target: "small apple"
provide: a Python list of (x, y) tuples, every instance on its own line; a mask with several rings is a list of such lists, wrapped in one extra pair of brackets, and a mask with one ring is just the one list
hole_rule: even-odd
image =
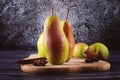
[(76, 58), (86, 58), (86, 51), (88, 47), (88, 45), (84, 43), (78, 43), (76, 44), (75, 45), (74, 52), (73, 53), (73, 57)]
[(102, 60), (106, 60), (107, 59), (109, 55), (109, 51), (107, 47), (103, 44), (98, 42), (98, 43), (91, 44), (88, 48), (86, 54), (87, 52), (87, 59), (91, 59), (95, 57)]

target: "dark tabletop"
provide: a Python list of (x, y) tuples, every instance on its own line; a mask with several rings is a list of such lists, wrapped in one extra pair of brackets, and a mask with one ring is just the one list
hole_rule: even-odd
[(0, 80), (111, 80), (115, 79), (116, 80), (120, 80), (120, 51), (112, 51), (110, 52), (110, 56), (108, 60), (111, 64), (111, 68), (110, 71), (106, 72), (100, 72), (94, 73), (96, 72), (86, 73), (73, 74), (59, 75), (38, 75), (23, 73), (20, 69), (20, 65), (15, 64), (16, 60), (24, 58), (29, 56), (29, 54), (33, 53), (37, 53), (37, 51), (30, 50), (32, 51), (25, 50), (23, 51), (17, 50), (15, 51), (0, 51)]

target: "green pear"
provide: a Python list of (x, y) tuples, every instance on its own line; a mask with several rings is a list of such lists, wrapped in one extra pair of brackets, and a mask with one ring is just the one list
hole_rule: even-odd
[(109, 51), (107, 47), (108, 46), (106, 46), (103, 44), (98, 42), (98, 43), (91, 44), (88, 49), (87, 52), (87, 58), (90, 59), (94, 57), (96, 57), (100, 59), (105, 60), (107, 59), (109, 55)]
[(45, 49), (46, 53), (45, 54), (47, 58), (48, 62), (50, 62), (52, 64), (56, 65), (63, 64), (66, 60), (68, 56), (69, 46), (69, 44), (64, 32), (63, 29), (61, 22), (61, 21), (58, 17), (54, 16), (50, 16), (45, 20), (44, 27), (44, 39)]
[(37, 43), (37, 48), (39, 57), (45, 57), (45, 53), (44, 44), (44, 32), (42, 32), (39, 37)]
[(76, 45), (75, 43), (75, 48), (73, 53), (73, 57), (76, 58), (86, 58), (86, 52), (88, 48), (88, 45), (84, 43), (77, 43)]

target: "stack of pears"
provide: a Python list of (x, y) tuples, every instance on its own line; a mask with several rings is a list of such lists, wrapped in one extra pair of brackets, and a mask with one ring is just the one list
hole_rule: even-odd
[(53, 64), (54, 65), (59, 65), (70, 60), (73, 54), (75, 43), (73, 35), (73, 31), (71, 23), (67, 21), (68, 17), (69, 10), (68, 8), (67, 16), (65, 21), (61, 21), (58, 17), (53, 14), (54, 10), (53, 12), (53, 7), (52, 10), (52, 16), (48, 16), (46, 20), (45, 19), (44, 27), (44, 31), (43, 31), (38, 39), (37, 43), (38, 53), (40, 57), (46, 57), (49, 63)]

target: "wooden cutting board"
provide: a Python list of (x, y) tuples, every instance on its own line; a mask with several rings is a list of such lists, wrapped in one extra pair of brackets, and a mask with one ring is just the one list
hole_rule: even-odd
[[(110, 68), (110, 63), (105, 61), (100, 60), (99, 62), (89, 63), (85, 63), (84, 59), (76, 59), (72, 58), (69, 62), (65, 62), (64, 64), (60, 65), (53, 65), (49, 63), (46, 64), (46, 66), (35, 66), (31, 64), (29, 64), (21, 65), (21, 70), (24, 72), (34, 74), (69, 74), (73, 73), (88, 72), (99, 72), (108, 71)], [(27, 58), (31, 59), (29, 58), (38, 58), (38, 55), (36, 54), (32, 54)]]

